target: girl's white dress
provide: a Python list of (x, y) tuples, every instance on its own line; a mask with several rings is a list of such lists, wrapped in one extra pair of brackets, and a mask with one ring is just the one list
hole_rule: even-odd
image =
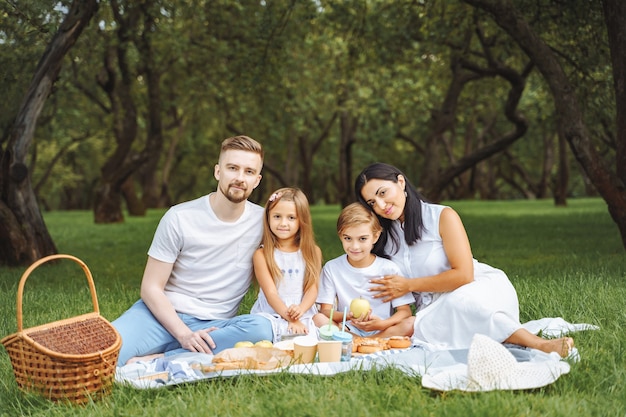
[[(450, 292), (440, 293), (415, 293), (417, 309), (414, 327), (414, 342), (438, 349), (460, 349), (469, 348), (473, 335), (477, 333), (484, 334), (499, 342), (503, 342), (514, 332), (522, 327), (519, 321), (519, 305), (516, 292), (505, 272), (474, 260), (474, 281)], [(400, 249), (394, 254), (390, 238), (387, 243), (386, 251), (400, 268), (404, 277), (414, 278), (435, 275), (450, 269), (450, 265), (444, 250), (439, 230), (439, 221), (441, 213), (446, 206), (426, 203), (422, 203), (422, 212), (424, 227), (421, 240), (409, 247), (404, 240), (402, 226), (399, 221), (393, 222), (392, 227), (400, 240)]]
[[(300, 304), (303, 297), (303, 286), (305, 270), (305, 264), (300, 249), (296, 252), (284, 252), (274, 248), (274, 257), (279, 267), (283, 273), (283, 277), (278, 284), (278, 292), (280, 297), (287, 306), (294, 304)], [(281, 336), (288, 333), (288, 321), (284, 320), (270, 305), (262, 289), (260, 289), (257, 300), (252, 307), (250, 313), (253, 314), (259, 314), (267, 318), (271, 321), (273, 330), (273, 342), (281, 341)], [(315, 304), (303, 314), (300, 320), (309, 329), (309, 334), (316, 335), (317, 329), (313, 322), (313, 317), (317, 312)]]

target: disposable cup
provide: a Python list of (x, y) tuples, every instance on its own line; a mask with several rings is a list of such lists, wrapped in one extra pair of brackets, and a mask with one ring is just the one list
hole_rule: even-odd
[(300, 336), (293, 339), (294, 347), (294, 359), (295, 363), (303, 364), (306, 363), (313, 363), (317, 352), (318, 342), (315, 338), (307, 336)]
[(337, 340), (342, 342), (342, 348), (341, 361), (350, 361), (352, 354), (353, 338), (352, 334), (344, 331), (338, 332), (333, 332), (333, 339)]
[(318, 354), (319, 362), (340, 362), (341, 358), (342, 350), (342, 341), (327, 341), (323, 340), (318, 342)]

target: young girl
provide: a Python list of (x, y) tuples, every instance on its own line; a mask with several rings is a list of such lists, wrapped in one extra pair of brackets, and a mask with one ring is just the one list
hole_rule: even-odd
[(317, 295), (322, 259), (321, 251), (315, 242), (310, 212), (307, 198), (301, 190), (294, 188), (281, 188), (271, 195), (265, 207), (263, 240), (262, 247), (255, 252), (253, 257), (254, 271), (260, 287), (258, 298), (251, 310), (251, 314), (260, 314), (271, 320), (273, 329), (273, 342), (279, 341), (282, 334), (307, 334), (312, 331), (316, 333), (316, 327), (313, 322), (313, 317), (317, 311), (314, 303)]
[(393, 273), (400, 274), (399, 268), (390, 260), (376, 256), (371, 252), (382, 231), (381, 225), (375, 215), (358, 203), (353, 203), (342, 210), (337, 223), (337, 231), (346, 254), (327, 262), (324, 267), (317, 302), (321, 304), (320, 313), (315, 316), (316, 326), (327, 325), (333, 304), (337, 299), (337, 306), (332, 318), (336, 325), (340, 325), (343, 319), (343, 313), (345, 306), (349, 309), (351, 301), (356, 298), (364, 298), (370, 302), (370, 313), (360, 318), (348, 313), (350, 321), (346, 323), (347, 330), (355, 335), (365, 337), (374, 337), (404, 336), (404, 331), (398, 325), (413, 314), (409, 306), (415, 302), (414, 298), (409, 294), (386, 303), (380, 298), (373, 298), (370, 290), (370, 280)]

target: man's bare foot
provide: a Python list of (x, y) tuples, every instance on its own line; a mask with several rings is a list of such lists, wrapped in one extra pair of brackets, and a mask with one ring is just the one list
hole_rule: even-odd
[(548, 339), (546, 340), (538, 346), (538, 349), (547, 353), (555, 352), (564, 358), (570, 354), (571, 350), (574, 346), (574, 340), (570, 337), (562, 337), (564, 338), (552, 339)]
[(163, 357), (164, 357), (164, 353), (156, 353), (158, 354), (153, 354), (144, 356), (140, 356), (132, 357), (126, 362), (126, 365), (137, 362), (142, 361), (149, 361), (156, 358)]

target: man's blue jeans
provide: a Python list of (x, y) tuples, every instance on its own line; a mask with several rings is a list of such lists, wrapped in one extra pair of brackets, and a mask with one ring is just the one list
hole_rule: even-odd
[[(179, 343), (155, 318), (142, 300), (139, 300), (117, 319), (111, 323), (121, 335), (122, 343), (118, 361), (119, 366), (123, 366), (130, 358), (158, 353), (163, 353), (167, 356), (189, 351), (182, 348)], [(224, 349), (233, 347), (235, 343), (243, 340), (254, 342), (273, 339), (271, 322), (267, 319), (259, 315), (248, 314), (221, 320), (202, 320), (189, 315), (179, 313), (178, 315), (189, 328), (193, 331), (215, 327), (219, 328), (209, 333), (216, 345), (212, 353), (217, 353)]]

